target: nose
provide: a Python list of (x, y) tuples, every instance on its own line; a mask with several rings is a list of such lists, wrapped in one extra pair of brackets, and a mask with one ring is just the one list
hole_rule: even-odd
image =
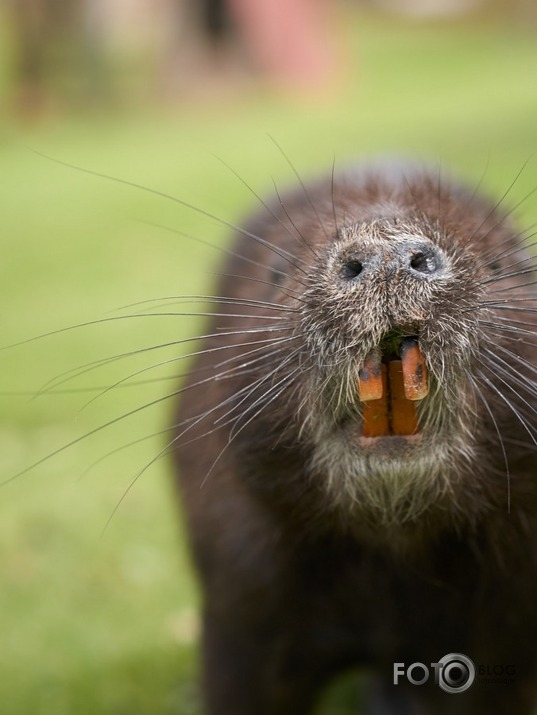
[(373, 244), (346, 252), (341, 256), (340, 276), (343, 280), (351, 282), (359, 280), (366, 275), (382, 271), (399, 272), (403, 271), (418, 277), (432, 277), (441, 272), (444, 266), (444, 257), (438, 248), (428, 241), (410, 240), (393, 243), (388, 249), (385, 244), (377, 247)]

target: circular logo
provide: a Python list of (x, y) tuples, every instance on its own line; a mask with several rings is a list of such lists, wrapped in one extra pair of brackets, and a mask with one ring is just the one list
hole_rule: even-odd
[(465, 691), (470, 688), (475, 679), (476, 673), (475, 666), (471, 659), (465, 655), (457, 653), (453, 653), (447, 655), (440, 659), (439, 664), (440, 668), (439, 673), (439, 685), (445, 692), (452, 693), (460, 693)]

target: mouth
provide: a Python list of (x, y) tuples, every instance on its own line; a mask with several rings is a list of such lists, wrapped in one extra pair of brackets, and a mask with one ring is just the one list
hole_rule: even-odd
[(420, 432), (417, 408), (417, 403), (427, 395), (429, 390), (428, 370), (417, 337), (404, 337), (390, 333), (380, 344), (369, 353), (358, 376), (358, 396), (361, 403), (363, 420), (363, 437), (375, 438), (379, 437), (416, 435)]

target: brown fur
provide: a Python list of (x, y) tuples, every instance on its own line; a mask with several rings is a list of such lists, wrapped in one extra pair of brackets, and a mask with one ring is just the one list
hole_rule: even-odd
[[(371, 713), (530, 714), (537, 699), (537, 498), (535, 443), (536, 297), (530, 263), (509, 218), (499, 208), (455, 183), (415, 169), (388, 166), (321, 180), (289, 194), (257, 214), (237, 241), (216, 294), (231, 300), (221, 301), (188, 381), (179, 414), (176, 447), (191, 542), (203, 589), (203, 684), (210, 715), (307, 715), (322, 688), (338, 672), (355, 665), (377, 671), (383, 693), (372, 700)], [(421, 433), (418, 438), (384, 438), (372, 448), (359, 437), (360, 411), (354, 380), (368, 352), (393, 330), (417, 335), (431, 375), (431, 391), (420, 407)], [(463, 694), (446, 694), (437, 685), (392, 687), (393, 662), (433, 662), (450, 652), (462, 652), (479, 664), (512, 664), (517, 674), (511, 686), (477, 683)], [(435, 252), (438, 270), (421, 276), (408, 268), (408, 255), (415, 255), (417, 246)], [(341, 277), (350, 257), (366, 266), (356, 281)]]

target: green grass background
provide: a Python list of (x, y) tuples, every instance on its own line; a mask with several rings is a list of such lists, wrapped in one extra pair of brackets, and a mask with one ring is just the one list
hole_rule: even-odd
[[(530, 161), (506, 200), (511, 207), (536, 186), (537, 92), (537, 49), (534, 32), (521, 26), (480, 22), (412, 25), (354, 13), (348, 21), (349, 71), (343, 90), (328, 101), (295, 101), (259, 90), (181, 105), (169, 111), (149, 106), (109, 114), (50, 118), (36, 126), (22, 126), (5, 116), (0, 120), (0, 246), (1, 344), (7, 345), (65, 326), (140, 310), (120, 307), (145, 299), (209, 291), (220, 255), (151, 222), (221, 244), (229, 232), (216, 222), (153, 194), (58, 165), (34, 152), (169, 193), (233, 222), (256, 200), (215, 156), (229, 163), (258, 192), (271, 192), (273, 176), (280, 187), (293, 182), (292, 172), (267, 135), (275, 137), (303, 175), (366, 155), (408, 155), (430, 158), (477, 184), (484, 172), (483, 187), (493, 195), (502, 196), (526, 160)], [(107, 392), (87, 406), (86, 402), (99, 392), (80, 392), (90, 387), (105, 386), (155, 362), (169, 360), (188, 348), (166, 348), (95, 370), (59, 387), (79, 392), (30, 396), (56, 375), (101, 358), (193, 335), (201, 328), (195, 318), (140, 317), (84, 327), (0, 351), (0, 464), (5, 484), (0, 491), (0, 712), (4, 715), (200, 713), (196, 689), (197, 593), (181, 531), (169, 462), (159, 459), (129, 488), (136, 474), (165, 446), (165, 435), (136, 445), (86, 468), (118, 446), (167, 427), (173, 412), (168, 400), (62, 451), (12, 480), (20, 471), (87, 432), (146, 402), (166, 395), (176, 383), (170, 379)], [(322, 708), (323, 715), (352, 712), (353, 694), (332, 694)], [(518, 212), (523, 225), (537, 220), (537, 201), (531, 197)], [(137, 378), (171, 377), (185, 368), (171, 363)]]

